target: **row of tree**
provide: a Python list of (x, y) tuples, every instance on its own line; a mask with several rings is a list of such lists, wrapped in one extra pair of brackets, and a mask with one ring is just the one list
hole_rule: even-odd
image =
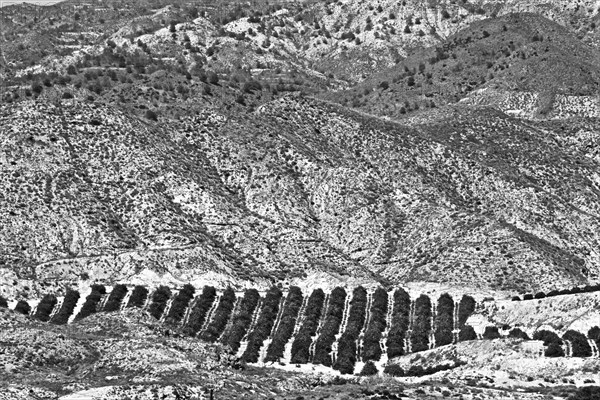
[(543, 292), (539, 292), (534, 294), (530, 293), (524, 294), (522, 297), (517, 295), (512, 297), (512, 301), (530, 300), (565, 295), (572, 294), (585, 293), (589, 293), (593, 292), (600, 291), (600, 283), (595, 285), (589, 285), (582, 287), (575, 287), (568, 289), (557, 290), (553, 290), (547, 293)]

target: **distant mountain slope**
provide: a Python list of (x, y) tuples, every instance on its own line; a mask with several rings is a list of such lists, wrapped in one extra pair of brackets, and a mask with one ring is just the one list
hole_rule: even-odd
[(339, 93), (327, 92), (323, 97), (380, 115), (400, 117), (415, 110), (452, 103), (468, 96), (475, 90), (487, 89), (540, 94), (531, 106), (539, 115), (551, 113), (557, 95), (597, 96), (600, 89), (600, 53), (597, 49), (584, 44), (566, 28), (539, 15), (520, 13), (475, 22), (465, 29), (449, 37), (439, 45), (416, 52), (396, 66), (378, 74), (347, 91)]
[[(587, 158), (570, 135), (556, 126), (525, 123), (489, 109), (455, 108), (433, 111), (426, 120), (414, 120), (411, 127), (383, 121), (316, 100), (288, 97), (266, 104), (252, 114), (224, 117), (210, 111), (164, 127), (151, 126), (107, 106), (64, 102), (58, 107), (40, 102), (0, 108), (2, 179), (0, 210), (9, 219), (0, 226), (4, 282), (39, 290), (43, 285), (74, 284), (79, 279), (132, 279), (148, 270), (184, 281), (210, 279), (241, 284), (252, 281), (258, 284), (291, 279), (317, 279), (320, 273), (329, 280), (388, 281), (433, 281), (491, 289), (532, 290), (562, 287), (598, 279), (600, 260), (597, 251), (600, 208), (598, 160)], [(598, 129), (597, 122), (581, 122), (588, 129)]]

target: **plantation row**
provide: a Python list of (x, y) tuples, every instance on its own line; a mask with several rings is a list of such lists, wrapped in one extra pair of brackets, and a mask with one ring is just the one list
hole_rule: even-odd
[[(449, 294), (444, 294), (434, 301), (424, 294), (413, 300), (402, 287), (389, 293), (380, 287), (371, 293), (361, 286), (349, 291), (339, 286), (327, 294), (321, 289), (315, 290), (306, 298), (299, 287), (291, 287), (286, 294), (276, 287), (270, 288), (262, 298), (257, 289), (248, 289), (239, 297), (231, 287), (219, 294), (213, 286), (205, 286), (199, 294), (191, 284), (176, 291), (163, 285), (151, 291), (142, 286), (129, 287), (120, 284), (115, 286), (109, 294), (103, 285), (92, 285), (85, 296), (71, 289), (60, 299), (53, 295), (45, 295), (33, 310), (27, 302), (19, 301), (15, 307), (16, 311), (43, 322), (54, 324), (64, 324), (79, 320), (99, 311), (117, 311), (127, 308), (140, 307), (165, 324), (180, 328), (184, 334), (210, 342), (224, 343), (245, 362), (282, 362), (298, 364), (313, 363), (331, 367), (345, 374), (353, 374), (357, 362), (379, 361), (385, 355), (388, 359), (462, 341), (478, 339), (478, 335), (466, 321), (475, 310), (476, 302), (472, 297), (465, 295), (457, 303)], [(589, 331), (588, 337), (578, 332), (568, 331), (561, 340), (556, 334), (538, 332), (534, 338), (543, 337), (546, 356), (597, 357), (600, 344), (600, 329), (596, 327)], [(481, 338), (492, 339), (503, 337), (497, 327), (487, 327)], [(525, 333), (515, 327), (505, 336), (529, 339)], [(0, 298), (0, 306), (7, 306), (7, 302)]]
[(539, 292), (535, 294), (531, 293), (525, 294), (522, 297), (517, 295), (512, 297), (512, 301), (531, 300), (564, 295), (584, 293), (589, 293), (596, 292), (600, 291), (600, 283), (595, 285), (590, 285), (583, 287), (575, 287), (568, 289), (557, 290), (553, 290), (547, 293)]

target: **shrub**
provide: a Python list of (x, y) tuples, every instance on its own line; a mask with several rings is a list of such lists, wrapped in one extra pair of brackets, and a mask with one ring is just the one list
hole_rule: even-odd
[(247, 289), (245, 292), (238, 311), (233, 317), (231, 329), (223, 337), (222, 342), (230, 347), (235, 352), (239, 347), (240, 343), (251, 323), (253, 314), (259, 302), (260, 296), (256, 289)]
[(514, 301), (521, 301), (521, 298), (518, 296), (513, 296), (511, 300)]
[(236, 296), (234, 290), (229, 286), (224, 292), (214, 313), (214, 317), (200, 337), (207, 342), (215, 342), (224, 331), (231, 316), (236, 300)]
[(212, 71), (209, 71), (207, 75), (208, 84), (209, 83), (215, 85), (217, 85), (219, 81), (219, 79), (216, 73)]
[(466, 341), (475, 340), (477, 339), (477, 335), (473, 327), (469, 325), (465, 325), (461, 329), (459, 333), (459, 341)]
[(318, 323), (321, 316), (325, 294), (321, 289), (316, 289), (311, 294), (307, 303), (306, 310), (306, 314), (303, 322), (292, 344), (292, 352), (291, 363), (307, 363), (309, 360), (309, 348), (312, 342), (312, 337), (315, 333), (318, 327)]
[(404, 340), (409, 324), (410, 303), (411, 303), (409, 294), (403, 288), (398, 288), (394, 293), (394, 303), (392, 321), (391, 327), (388, 333), (388, 338), (386, 344), (389, 358), (393, 358), (404, 354)]
[(495, 326), (487, 326), (484, 331), (483, 336), (486, 339), (491, 340), (495, 339), (499, 339), (501, 336), (497, 327)]
[(392, 365), (386, 365), (384, 369), (384, 373), (391, 376), (397, 377), (401, 377), (405, 375), (404, 371), (399, 365), (395, 364), (390, 364)]
[(136, 307), (140, 308), (144, 306), (148, 295), (148, 289), (143, 286), (137, 285), (134, 289), (130, 297), (128, 302), (127, 307)]
[(214, 303), (216, 295), (216, 289), (211, 286), (204, 286), (203, 291), (194, 303), (190, 312), (189, 317), (183, 329), (183, 333), (189, 336), (195, 336), (203, 326), (208, 312)]
[(57, 303), (57, 299), (54, 295), (50, 294), (46, 294), (42, 299), (38, 305), (35, 313), (34, 318), (39, 320), (43, 322), (47, 322), (51, 313), (53, 309)]
[(534, 298), (537, 299), (541, 299), (546, 297), (546, 294), (542, 292), (539, 292), (535, 294)]
[(576, 392), (571, 395), (567, 400), (600, 400), (600, 386), (585, 386), (577, 389)]
[(436, 326), (435, 335), (436, 346), (441, 346), (451, 344), (453, 341), (453, 335), (452, 331), (454, 328), (454, 302), (452, 298), (449, 294), (445, 293), (439, 297), (437, 307), (437, 313), (435, 323)]
[(450, 17), (450, 15), (446, 9), (442, 10), (441, 14), (443, 19), (449, 19)]
[(346, 329), (340, 338), (338, 344), (338, 349), (337, 358), (333, 366), (333, 368), (339, 371), (343, 374), (353, 374), (357, 353), (356, 342), (364, 324), (365, 318), (365, 311), (367, 300), (367, 294), (365, 289), (361, 286), (354, 289), (350, 307)]
[(425, 295), (421, 295), (415, 302), (415, 317), (413, 323), (413, 328), (410, 340), (412, 344), (412, 351), (417, 352), (429, 349), (429, 334), (431, 330), (431, 301), (429, 297)]
[(549, 292), (546, 295), (546, 297), (553, 297), (561, 294), (560, 293), (558, 290), (553, 290)]
[(525, 332), (518, 328), (513, 328), (509, 333), (509, 337), (512, 338), (517, 338), (527, 340), (531, 340), (527, 334)]
[(523, 296), (523, 300), (532, 300), (534, 298), (533, 294), (526, 294)]
[(565, 356), (564, 351), (561, 345), (557, 343), (553, 342), (548, 346), (544, 353), (545, 357), (563, 357)]
[(75, 318), (75, 320), (79, 320), (84, 318), (92, 314), (97, 312), (97, 307), (102, 298), (102, 296), (106, 294), (106, 288), (102, 285), (93, 284), (90, 289), (92, 289), (90, 293), (87, 297), (82, 307), (79, 312)]
[(596, 326), (593, 326), (588, 332), (588, 337), (591, 339), (597, 341), (595, 342), (600, 342), (600, 327)]
[(361, 376), (371, 376), (376, 375), (378, 374), (378, 370), (374, 363), (372, 361), (368, 361), (363, 367), (360, 373)]
[(577, 331), (573, 330), (569, 330), (563, 335), (563, 339), (571, 342), (572, 348), (572, 357), (588, 357), (592, 356), (592, 350), (587, 339), (585, 335)]
[(110, 312), (119, 311), (121, 307), (124, 298), (128, 291), (127, 287), (122, 284), (117, 284), (113, 289), (110, 294), (104, 307), (103, 311)]
[(145, 118), (153, 121), (157, 121), (158, 119), (158, 115), (153, 111), (149, 109), (145, 111)]
[(280, 302), (282, 295), (281, 290), (277, 287), (271, 287), (268, 291), (265, 297), (262, 308), (255, 327), (248, 337), (248, 342), (246, 350), (241, 358), (247, 362), (256, 362), (258, 361), (260, 349), (263, 344), (264, 340), (268, 338), (272, 330), (278, 314)]
[(191, 284), (186, 284), (178, 293), (175, 297), (165, 320), (166, 323), (175, 324), (179, 323), (183, 318), (191, 300), (194, 298), (195, 289)]
[(2, 296), (0, 296), (0, 308), (8, 308), (8, 303), (7, 299)]
[(29, 315), (31, 311), (31, 307), (27, 302), (23, 300), (19, 300), (15, 307), (15, 312), (25, 315)]
[(377, 288), (373, 295), (373, 299), (367, 328), (364, 333), (362, 353), (362, 361), (374, 360), (376, 361), (380, 359), (381, 355), (381, 350), (380, 341), (382, 333), (386, 326), (386, 319), (388, 303), (388, 296), (386, 291), (382, 288)]
[(245, 82), (243, 86), (243, 91), (247, 93), (252, 93), (255, 91), (260, 91), (262, 90), (262, 86), (259, 81), (251, 80), (246, 82)]
[(548, 346), (552, 343), (556, 343), (560, 345), (562, 345), (563, 341), (562, 340), (556, 333), (546, 330), (539, 330), (541, 331), (536, 331), (533, 336), (533, 340), (540, 340), (544, 342), (544, 346)]
[(69, 92), (64, 92), (62, 95), (62, 99), (72, 99), (74, 96)]
[(149, 307), (148, 312), (155, 318), (160, 320), (166, 307), (169, 300), (172, 294), (170, 289), (165, 286), (159, 286), (152, 295), (152, 301)]
[(331, 357), (330, 355), (332, 346), (335, 340), (335, 336), (339, 333), (341, 323), (344, 312), (344, 306), (346, 302), (346, 291), (340, 287), (336, 287), (331, 293), (329, 297), (329, 305), (327, 308), (321, 332), (315, 344), (315, 353), (313, 359), (313, 363), (318, 364), (322, 364), (327, 366), (331, 366)]
[(56, 324), (67, 324), (69, 318), (72, 314), (75, 308), (80, 297), (79, 291), (68, 289), (66, 293), (62, 304), (59, 310), (50, 321), (51, 323)]
[(303, 297), (301, 289), (296, 286), (291, 286), (285, 302), (279, 326), (273, 336), (272, 341), (267, 351), (265, 361), (276, 361), (283, 356), (286, 345), (292, 336), (299, 312), (303, 302)]

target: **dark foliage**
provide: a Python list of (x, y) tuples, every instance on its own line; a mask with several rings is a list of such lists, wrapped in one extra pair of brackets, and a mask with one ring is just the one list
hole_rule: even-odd
[(178, 324), (183, 318), (191, 300), (193, 299), (195, 293), (195, 289), (191, 284), (186, 284), (178, 293), (175, 297), (172, 304), (167, 316), (164, 322), (171, 324)]
[(292, 353), (291, 362), (300, 364), (303, 363), (307, 363), (309, 358), (309, 348), (312, 341), (312, 337), (316, 332), (321, 314), (325, 297), (324, 292), (320, 289), (316, 289), (311, 294), (307, 303), (306, 310), (306, 316), (292, 344)]
[(102, 298), (102, 296), (106, 294), (106, 288), (102, 285), (95, 285), (91, 285), (91, 292), (87, 297), (82, 307), (79, 312), (75, 318), (75, 320), (79, 320), (84, 318), (92, 314), (97, 312), (97, 307)]
[(66, 293), (61, 307), (57, 313), (53, 317), (50, 322), (54, 324), (67, 324), (69, 318), (72, 314), (75, 307), (80, 297), (79, 291), (68, 289)]
[(38, 305), (35, 313), (34, 318), (43, 322), (47, 322), (51, 313), (53, 309), (57, 303), (57, 298), (52, 294), (46, 294), (42, 299)]
[(265, 361), (276, 361), (283, 356), (286, 345), (292, 336), (298, 315), (303, 302), (303, 295), (301, 289), (296, 286), (291, 286), (285, 302), (283, 306), (284, 308), (279, 326), (274, 335), (271, 343), (267, 351)]
[(203, 326), (208, 312), (212, 306), (216, 296), (216, 289), (211, 286), (204, 286), (203, 291), (194, 303), (190, 312), (188, 321), (183, 328), (183, 333), (189, 336), (195, 336)]
[(342, 320), (346, 297), (346, 293), (344, 289), (340, 287), (336, 287), (330, 295), (328, 307), (324, 316), (325, 320), (320, 334), (315, 345), (315, 352), (313, 362), (328, 366), (332, 365), (330, 353), (332, 349), (332, 345), (335, 340), (335, 335), (338, 334)]
[(339, 371), (343, 374), (353, 374), (357, 356), (356, 341), (362, 329), (365, 320), (367, 297), (367, 291), (361, 286), (354, 289), (349, 312), (347, 326), (345, 331), (340, 338), (338, 345), (338, 349), (337, 358), (333, 366), (333, 368)]
[(148, 295), (148, 289), (142, 286), (138, 285), (133, 290), (128, 302), (127, 307), (136, 307), (140, 308), (144, 306)]
[(474, 312), (476, 303), (472, 297), (467, 295), (463, 295), (459, 304), (458, 322), (461, 329), (465, 324), (470, 315)]
[(160, 319), (163, 313), (172, 294), (170, 289), (165, 286), (159, 286), (152, 295), (152, 301), (149, 307), (148, 311), (155, 319)]
[(571, 342), (572, 348), (572, 357), (590, 357), (592, 354), (592, 350), (590, 346), (586, 336), (578, 331), (573, 330), (569, 330), (563, 335), (563, 339)]
[(546, 294), (543, 292), (539, 292), (535, 294), (534, 298), (537, 299), (541, 299), (546, 297)]
[(563, 340), (555, 333), (547, 330), (542, 330), (535, 332), (533, 336), (533, 340), (540, 340), (544, 342), (544, 346), (548, 346), (552, 343), (558, 343), (556, 344), (561, 345), (563, 344)]
[(521, 298), (518, 296), (513, 296), (511, 300), (514, 301), (521, 301)]
[(373, 299), (370, 312), (370, 321), (368, 321), (368, 325), (363, 338), (362, 359), (364, 361), (372, 360), (376, 361), (380, 359), (381, 355), (381, 350), (380, 341), (382, 333), (385, 328), (388, 302), (388, 296), (386, 291), (382, 288), (377, 288), (373, 295)]
[(533, 294), (526, 294), (523, 296), (523, 300), (532, 300), (534, 298)]
[(472, 326), (468, 325), (464, 325), (461, 329), (459, 333), (459, 341), (463, 341), (476, 340), (477, 336), (475, 331)]
[(278, 287), (271, 287), (266, 294), (262, 308), (255, 327), (248, 337), (248, 344), (246, 350), (241, 358), (247, 362), (257, 362), (259, 357), (260, 348), (262, 347), (264, 340), (268, 338), (272, 330), (278, 314), (282, 293)]
[(378, 370), (374, 363), (372, 361), (368, 361), (363, 367), (360, 373), (361, 376), (371, 376), (376, 375), (378, 374)]
[(544, 353), (546, 357), (564, 357), (565, 355), (564, 351), (562, 347), (559, 343), (553, 342), (546, 348), (545, 353)]
[(600, 386), (585, 386), (577, 389), (576, 392), (571, 395), (567, 400), (600, 400)]
[(240, 342), (246, 333), (251, 323), (253, 314), (259, 302), (260, 296), (256, 289), (249, 289), (245, 291), (244, 296), (240, 304), (239, 309), (233, 317), (232, 325), (230, 330), (222, 339), (223, 343), (227, 345), (235, 352), (240, 347)]
[(415, 317), (413, 323), (413, 330), (411, 335), (412, 351), (417, 352), (427, 350), (429, 347), (429, 334), (431, 330), (431, 301), (429, 297), (425, 295), (421, 295), (415, 302)]
[(404, 354), (404, 340), (409, 324), (410, 302), (410, 296), (404, 289), (400, 288), (394, 292), (394, 304), (392, 321), (392, 325), (388, 335), (387, 343), (388, 355), (389, 358), (400, 356)]
[(128, 290), (126, 286), (122, 284), (117, 284), (113, 289), (110, 294), (106, 303), (105, 304), (103, 311), (108, 312), (112, 312), (120, 310), (123, 300)]
[(588, 337), (598, 342), (600, 341), (600, 327), (596, 326), (593, 326), (588, 332)]
[(224, 292), (214, 313), (214, 317), (205, 330), (201, 335), (202, 339), (209, 342), (215, 342), (223, 332), (231, 316), (236, 300), (236, 296), (234, 290), (229, 286)]
[(0, 296), (0, 308), (8, 308), (8, 303), (7, 299), (2, 296)]
[(518, 328), (513, 328), (509, 333), (509, 337), (514, 338), (518, 338), (526, 340), (531, 340), (530, 338), (525, 332)]
[(396, 364), (392, 364), (390, 365), (386, 365), (384, 369), (384, 373), (391, 376), (397, 377), (401, 377), (405, 375), (405, 371), (398, 365)]
[(500, 338), (501, 336), (497, 327), (493, 326), (487, 326), (484, 331), (483, 336), (486, 339), (491, 340)]
[(437, 304), (437, 313), (435, 323), (436, 327), (435, 334), (436, 346), (441, 346), (451, 344), (453, 341), (453, 336), (452, 331), (454, 328), (453, 324), (454, 324), (453, 318), (454, 312), (454, 302), (452, 298), (449, 294), (445, 293), (439, 297)]
[(31, 311), (31, 307), (27, 302), (23, 300), (19, 300), (15, 307), (15, 312), (25, 315), (29, 315), (29, 314)]
[(453, 364), (447, 364), (434, 366), (426, 368), (419, 366), (414, 365), (410, 367), (408, 371), (406, 371), (405, 376), (422, 376), (434, 374), (441, 371), (445, 371), (460, 367), (468, 363), (461, 361), (457, 361)]

